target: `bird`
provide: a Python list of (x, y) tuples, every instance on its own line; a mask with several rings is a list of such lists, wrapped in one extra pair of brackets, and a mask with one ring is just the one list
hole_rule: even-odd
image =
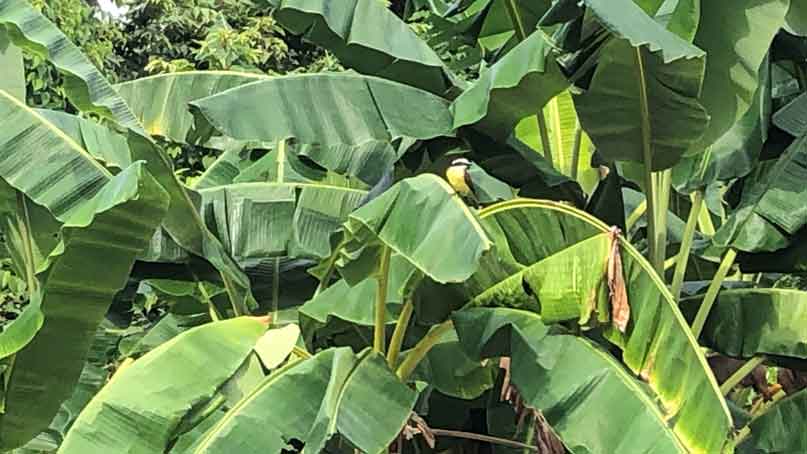
[(476, 206), (478, 202), (475, 196), (473, 185), (469, 170), (471, 163), (468, 159), (460, 158), (452, 161), (451, 165), (446, 169), (446, 178), (448, 182), (458, 195), (471, 201)]

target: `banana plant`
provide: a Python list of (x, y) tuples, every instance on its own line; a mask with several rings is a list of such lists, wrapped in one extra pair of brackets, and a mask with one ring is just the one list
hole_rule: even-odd
[[(286, 30), (328, 49), (352, 72), (282, 76), (204, 71), (155, 76), (112, 87), (62, 35), (23, 0), (0, 0), (0, 61), (6, 63), (0, 94), (0, 220), (13, 269), (26, 281), (30, 302), (22, 316), (0, 333), (4, 380), (0, 443), (7, 450), (47, 439), (58, 453), (347, 452), (442, 452), (491, 445), (498, 451), (597, 453), (658, 451), (672, 453), (797, 452), (803, 445), (804, 392), (772, 383), (749, 388), (744, 379), (802, 368), (805, 356), (804, 291), (773, 287), (771, 273), (803, 270), (804, 213), (800, 206), (805, 131), (798, 118), (803, 109), (803, 8), (788, 0), (703, 4), (695, 0), (529, 2), (498, 0), (407, 2), (406, 14), (425, 7), (478, 47), (482, 72), (466, 82), (383, 1), (265, 1)], [(67, 76), (66, 91), (80, 116), (31, 109), (21, 103), (19, 49), (46, 57)], [(156, 319), (123, 328), (125, 341), (103, 388), (81, 387), (89, 350), (122, 302)], [(199, 178), (182, 185), (161, 147), (164, 142), (217, 150), (218, 157)], [(512, 200), (480, 207), (442, 175), (463, 168), (471, 192), (492, 176)], [(623, 218), (626, 193), (643, 189), (647, 214), (630, 212), (631, 237), (578, 207), (586, 206), (606, 220)], [(668, 257), (667, 219), (686, 218), (677, 252)], [(723, 356), (745, 361), (718, 381), (711, 364)], [(61, 408), (81, 409), (66, 422), (54, 419)], [(95, 395), (73, 402), (80, 387)]]

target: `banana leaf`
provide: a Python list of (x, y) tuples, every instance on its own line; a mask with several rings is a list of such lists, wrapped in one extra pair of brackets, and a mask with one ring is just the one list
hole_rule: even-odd
[(480, 361), (476, 358), (469, 356), (463, 346), (455, 336), (446, 336), (438, 343), (433, 346), (419, 364), (413, 373), (412, 380), (425, 382), (444, 395), (465, 400), (476, 399), (495, 386), (497, 364), (492, 361)]
[[(303, 150), (303, 154), (326, 168), (360, 178), (368, 184), (375, 184), (389, 167), (401, 157), (398, 143), (453, 135), (451, 114), (446, 101), (425, 91), (381, 79), (353, 74), (314, 74), (280, 77), (250, 84), (190, 103), (200, 131), (212, 129), (236, 140), (272, 142), (294, 138), (298, 143), (314, 147)], [(270, 112), (265, 109), (268, 104), (274, 106)]]
[(781, 129), (796, 137), (804, 135), (807, 131), (807, 122), (803, 119), (807, 113), (807, 93), (803, 93), (776, 112), (773, 117), (773, 123)]
[(691, 192), (695, 190), (703, 190), (715, 181), (727, 181), (745, 176), (752, 172), (763, 150), (763, 146), (768, 138), (772, 107), (771, 66), (767, 58), (761, 65), (757, 78), (759, 82), (749, 110), (702, 153), (684, 157), (673, 169), (673, 185), (679, 192)]
[[(606, 288), (606, 265), (608, 261), (608, 227), (589, 215), (562, 204), (545, 201), (518, 200), (492, 206), (481, 212), (483, 226), (497, 249), (497, 258), (482, 261), (479, 271), (468, 281), (467, 291), (480, 299), (475, 302), (522, 309), (528, 308), (547, 316), (549, 320), (567, 320), (589, 325), (595, 315), (600, 322), (607, 321), (608, 312), (602, 309)], [(638, 251), (619, 236), (623, 276), (631, 315), (624, 334), (606, 325), (605, 330), (608, 339), (622, 350), (622, 358), (628, 368), (648, 384), (660, 401), (675, 433), (682, 444), (694, 452), (715, 452), (719, 450), (731, 425), (731, 419), (716, 382), (697, 343), (665, 286)]]
[[(264, 260), (279, 257), (310, 258), (318, 259), (329, 256), (331, 252), (329, 237), (358, 205), (367, 193), (366, 186), (359, 181), (313, 167), (307, 164), (288, 147), (278, 147), (242, 170), (232, 183), (200, 190), (201, 200), (199, 211), (210, 231), (214, 232), (230, 255), (242, 266), (256, 266)], [(157, 257), (169, 256), (173, 246), (167, 242), (159, 245), (162, 249), (151, 253)]]
[(258, 341), (266, 331), (266, 326), (257, 318), (240, 318), (214, 323), (189, 330), (153, 350), (116, 374), (84, 409), (69, 432), (58, 452), (62, 454), (84, 454), (117, 452), (140, 453), (153, 453), (165, 451), (176, 429), (193, 408), (203, 405), (213, 397), (224, 382), (234, 375), (250, 354)]
[(459, 96), (452, 104), (451, 109), (454, 116), (454, 128), (474, 125), (491, 137), (502, 139), (510, 135), (518, 121), (539, 111), (551, 99), (568, 87), (568, 82), (553, 59), (552, 49), (541, 31), (536, 31), (480, 75), (479, 79)]
[[(338, 433), (362, 452), (377, 453), (387, 448), (405, 424), (415, 403), (416, 392), (406, 386), (389, 370), (383, 357), (369, 350), (357, 355), (348, 348), (336, 348), (323, 351), (309, 359), (290, 364), (271, 374), (251, 393), (230, 409), (227, 414), (189, 449), (185, 453), (230, 453), (235, 448), (244, 453), (273, 452), (289, 449), (288, 441), (295, 439), (305, 443), (306, 452), (321, 452), (329, 440)], [(277, 403), (294, 395), (296, 405), (278, 407)], [(267, 412), (268, 406), (274, 410)]]
[(790, 243), (792, 235), (796, 234), (807, 222), (807, 211), (801, 201), (806, 190), (802, 183), (807, 176), (807, 136), (802, 136), (792, 143), (777, 161), (761, 163), (753, 174), (748, 177), (739, 203), (725, 222), (714, 235), (713, 244), (719, 247), (730, 247), (747, 252), (769, 252), (784, 248)]
[(205, 227), (194, 205), (195, 194), (181, 184), (174, 173), (171, 161), (159, 147), (146, 133), (125, 101), (79, 49), (53, 24), (25, 0), (1, 0), (0, 5), (0, 24), (4, 25), (13, 44), (52, 63), (63, 75), (65, 93), (73, 105), (83, 112), (90, 112), (114, 121), (125, 128), (133, 160), (146, 160), (149, 172), (170, 195), (171, 202), (168, 213), (164, 221), (165, 228), (182, 247), (208, 260), (224, 277), (233, 304), (245, 312), (254, 304), (250, 289), (250, 282), (234, 261), (228, 257), (218, 241)]
[(657, 23), (630, 0), (609, 1), (601, 0), (585, 0), (586, 4), (594, 15), (616, 38), (605, 43), (600, 50), (599, 61), (588, 88), (574, 99), (581, 123), (600, 153), (609, 161), (622, 160), (644, 162), (646, 156), (650, 157), (653, 170), (662, 170), (673, 166), (702, 134), (708, 122), (708, 115), (698, 101), (704, 73), (704, 52)]
[(142, 78), (116, 85), (115, 88), (150, 135), (163, 137), (179, 143), (190, 143), (189, 135), (193, 127), (193, 117), (188, 111), (188, 103), (249, 83), (268, 78), (266, 75), (228, 71), (192, 71), (179, 73), (165, 74)]
[[(807, 359), (807, 292), (788, 289), (770, 288), (772, 289), (734, 289), (721, 291), (714, 306), (710, 312), (701, 335), (701, 341), (714, 350), (731, 357), (746, 358), (764, 354), (803, 359)], [(682, 311), (693, 320), (702, 299), (702, 295), (681, 299)]]
[(102, 125), (90, 120), (62, 112), (42, 109), (35, 109), (35, 111), (69, 137), (96, 159), (101, 161), (108, 167), (114, 167), (122, 170), (132, 164), (131, 153), (125, 136), (121, 135)]
[[(146, 171), (141, 162), (106, 180), (95, 195), (77, 198), (83, 202), (76, 205), (64, 219), (59, 244), (47, 259), (48, 268), (39, 275), (41, 286), (32, 291), (32, 307), (42, 312), (45, 322), (29, 343), (15, 354), (13, 367), (6, 380), (5, 411), (0, 422), (0, 438), (5, 449), (14, 448), (26, 443), (47, 427), (63, 402), (72, 394), (84, 365), (84, 361), (98, 326), (103, 319), (115, 295), (126, 283), (136, 256), (147, 244), (165, 214), (168, 205), (167, 194)], [(88, 257), (104, 257), (104, 260), (88, 260)], [(74, 196), (81, 193), (73, 189)], [(62, 177), (69, 179), (77, 174)]]
[(749, 424), (750, 430), (750, 435), (746, 441), (738, 446), (736, 452), (740, 454), (764, 454), (795, 453), (802, 452), (807, 444), (807, 432), (803, 430), (804, 423), (807, 418), (807, 390), (802, 390), (776, 403)]
[[(329, 324), (334, 318), (341, 321), (360, 326), (374, 326), (374, 304), (376, 297), (377, 281), (376, 277), (370, 277), (352, 286), (344, 280), (339, 280), (312, 298), (299, 308), (300, 319), (305, 338), (309, 339), (318, 331)], [(400, 312), (400, 307), (403, 302), (403, 292), (414, 270), (407, 260), (398, 255), (393, 255), (390, 260), (390, 264), (387, 299), (386, 324), (394, 324)]]
[[(483, 18), (475, 39), (484, 54), (494, 55), (510, 52), (518, 43), (519, 38), (511, 19), (504, 1), (492, 1)], [(525, 31), (528, 35), (535, 29), (538, 23), (550, 7), (552, 2), (545, 0), (530, 1), (526, 0), (516, 0), (510, 3), (517, 11)]]
[[(491, 250), (492, 244), (483, 230), (476, 216), (444, 180), (432, 174), (424, 174), (400, 182), (369, 203), (350, 214), (344, 227), (343, 248), (338, 251), (340, 271), (350, 284), (367, 278), (370, 271), (375, 269), (377, 254), (367, 253), (381, 246), (388, 247), (393, 253), (398, 254), (426, 276), (439, 283), (462, 282), (474, 273), (482, 256)], [(411, 213), (419, 213), (416, 220)]]
[[(553, 158), (553, 166), (564, 175), (570, 176), (576, 173), (576, 180), (586, 193), (591, 194), (599, 181), (599, 174), (596, 168), (592, 166), (592, 159), (594, 152), (594, 147), (589, 137), (581, 128), (570, 90), (566, 90), (549, 101), (543, 109)], [(516, 126), (515, 135), (521, 141), (543, 154), (543, 149), (538, 128), (537, 118), (533, 116), (522, 119)], [(573, 151), (579, 139), (579, 150), (575, 168), (575, 159)], [(580, 127), (579, 138), (576, 136)]]
[(694, 43), (708, 55), (702, 94), (700, 101), (707, 110), (710, 120), (703, 136), (692, 145), (692, 153), (701, 153), (729, 133), (737, 122), (741, 121), (754, 104), (759, 81), (758, 73), (774, 37), (784, 23), (790, 0), (775, 0), (761, 2), (757, 0), (741, 0), (728, 5), (715, 2), (702, 2), (701, 21)]
[(415, 34), (413, 30), (382, 3), (376, 0), (344, 0), (335, 5), (328, 0), (267, 0), (275, 8), (274, 17), (287, 29), (313, 43), (327, 49), (335, 55), (341, 63), (361, 73), (385, 78), (423, 89), (441, 95), (453, 86), (452, 76), (434, 51)]
[(24, 102), (26, 98), (26, 82), (24, 69), (22, 51), (17, 47), (12, 45), (4, 29), (0, 33), (0, 69), (0, 81), (1, 79), (0, 88), (11, 94), (11, 95)]
[(453, 318), (461, 343), (471, 357), (482, 359), (499, 356), (510, 356), (511, 380), (526, 405), (542, 411), (557, 434), (571, 453), (657, 452), (662, 453), (717, 452), (702, 441), (686, 446), (676, 437), (663, 406), (659, 406), (645, 390), (642, 383), (634, 378), (616, 359), (587, 339), (567, 334), (551, 332), (538, 315), (521, 310), (502, 308), (473, 308), (456, 312)]

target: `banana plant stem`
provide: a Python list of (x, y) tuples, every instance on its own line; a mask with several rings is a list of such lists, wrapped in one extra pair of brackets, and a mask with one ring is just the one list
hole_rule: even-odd
[(271, 311), (272, 323), (277, 323), (277, 316), (279, 308), (280, 290), (280, 257), (274, 259), (273, 287), (272, 298), (272, 306)]
[[(525, 444), (532, 448), (534, 440), (536, 428), (536, 417), (533, 415), (529, 415), (527, 419), (527, 432), (525, 442)], [(522, 454), (529, 454), (532, 450), (526, 447), (525, 447)]]
[(657, 256), (656, 261), (662, 265), (663, 270), (663, 264), (666, 258), (667, 240), (667, 219), (669, 210), (671, 183), (671, 169), (667, 169), (657, 174), (657, 188), (655, 192), (657, 198), (656, 207), (657, 207), (656, 214), (657, 218), (656, 223), (657, 230), (656, 231), (656, 250)]
[[(524, 25), (515, 0), (504, 0), (507, 13), (514, 28), (517, 40), (521, 42), (525, 40), (527, 35)], [(554, 166), (553, 158), (546, 120), (543, 113), (543, 108), (540, 106), (536, 114), (538, 128), (545, 159)]]
[(547, 124), (543, 113), (543, 109), (539, 109), (536, 115), (540, 137), (545, 159), (554, 167), (554, 163), (553, 154), (551, 148), (551, 143), (549, 137)]
[(578, 172), (579, 162), (582, 144), (582, 126), (578, 120), (575, 127), (573, 145), (572, 149), (571, 164), (570, 174), (572, 180), (576, 180), (578, 176)]
[(626, 221), (626, 226), (627, 230), (631, 230), (638, 221), (647, 211), (647, 200), (643, 200), (629, 215)]
[(729, 249), (725, 254), (718, 269), (711, 282), (704, 298), (694, 320), (692, 327), (692, 331), (695, 338), (698, 339), (702, 331), (711, 309), (715, 302), (721, 286), (733, 264), (737, 254), (735, 249)]
[(689, 258), (698, 220), (703, 202), (703, 191), (694, 191), (692, 198), (692, 205), (690, 210), (685, 228), (681, 245), (678, 255), (671, 288), (672, 295), (676, 303), (680, 300), (680, 293), (684, 280)]
[(703, 204), (700, 211), (699, 215), (698, 224), (700, 231), (707, 235), (711, 236), (714, 235), (716, 230), (712, 221), (711, 216), (705, 204)]
[(393, 369), (396, 367), (406, 332), (408, 326), (413, 312), (413, 304), (411, 298), (407, 298), (402, 309), (398, 319), (390, 342), (390, 346), (387, 355), (387, 359), (389, 366)]
[(381, 256), (377, 281), (377, 287), (375, 307), (374, 332), (374, 351), (384, 354), (386, 346), (386, 314), (387, 292), (389, 276), (389, 267), (391, 251), (390, 247), (384, 247)]
[(453, 322), (449, 320), (435, 327), (421, 339), (409, 353), (398, 368), (396, 372), (398, 376), (401, 380), (407, 380), (417, 366), (434, 346), (437, 344), (445, 333), (453, 329)]
[(766, 358), (764, 355), (754, 357), (749, 360), (729, 377), (726, 380), (720, 387), (721, 394), (725, 396), (729, 394), (734, 387), (736, 386), (749, 374), (758, 366), (764, 362)]

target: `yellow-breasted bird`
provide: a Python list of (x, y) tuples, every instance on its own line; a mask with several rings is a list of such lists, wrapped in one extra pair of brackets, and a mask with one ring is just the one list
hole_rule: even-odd
[(460, 196), (469, 200), (475, 206), (479, 205), (475, 194), (471, 177), (469, 171), (471, 163), (468, 159), (460, 158), (453, 161), (446, 171), (446, 178), (448, 182), (452, 187)]

